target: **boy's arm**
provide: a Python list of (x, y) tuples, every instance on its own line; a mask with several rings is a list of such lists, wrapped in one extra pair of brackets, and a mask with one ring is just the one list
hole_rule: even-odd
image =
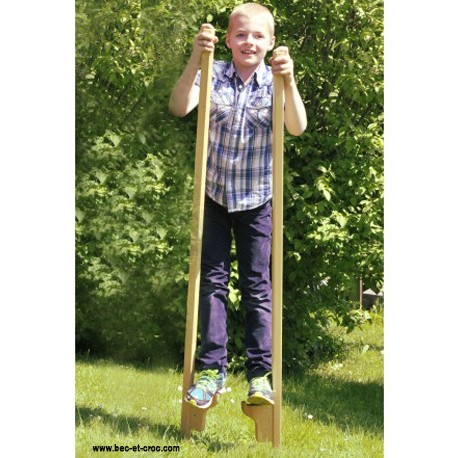
[(285, 125), (288, 131), (292, 135), (298, 136), (303, 133), (307, 126), (307, 117), (305, 107), (296, 85), (294, 75), (294, 65), (288, 51), (288, 47), (279, 47), (278, 50), (286, 51), (285, 53), (275, 58), (272, 57), (269, 61), (272, 66), (272, 70), (273, 74), (284, 76), (285, 108)]
[[(173, 115), (181, 117), (185, 116), (197, 106), (199, 101), (199, 87), (194, 84), (201, 62), (202, 51), (214, 51), (214, 44), (219, 40), (214, 34), (208, 31), (208, 27), (214, 30), (212, 24), (203, 24), (194, 41), (192, 54), (181, 76), (175, 86), (172, 92), (169, 103), (169, 110)], [(207, 28), (206, 32), (203, 28)]]

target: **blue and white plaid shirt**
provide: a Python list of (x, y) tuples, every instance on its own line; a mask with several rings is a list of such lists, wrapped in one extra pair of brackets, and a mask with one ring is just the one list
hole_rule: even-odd
[[(229, 212), (241, 211), (256, 208), (268, 201), (272, 196), (272, 97), (273, 81), (270, 67), (261, 62), (250, 82), (245, 86), (237, 75), (232, 62), (214, 61), (213, 67), (206, 186), (206, 193), (212, 200), (228, 208)], [(200, 86), (200, 71), (195, 84)]]

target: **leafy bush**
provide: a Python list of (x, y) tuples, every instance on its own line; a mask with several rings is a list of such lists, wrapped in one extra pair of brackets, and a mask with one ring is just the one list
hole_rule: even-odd
[[(330, 2), (310, 2), (302, 9), (294, 6), (295, 2), (277, 3), (277, 21), (282, 43), (288, 45), (294, 58), (298, 84), (306, 102), (309, 123), (306, 133), (299, 138), (286, 137), (285, 206), (285, 276), (284, 280), (285, 324), (287, 335), (298, 335), (297, 343), (286, 341), (285, 353), (300, 360), (303, 353), (320, 357), (322, 350), (317, 351), (315, 344), (327, 339), (324, 329), (329, 319), (334, 319), (351, 329), (360, 322), (354, 309), (357, 297), (357, 280), (362, 274), (366, 283), (381, 290), (383, 285), (383, 5), (381, 1), (342, 0)], [(323, 345), (324, 353), (329, 346)]]
[[(185, 39), (176, 39), (173, 49), (163, 39), (174, 26), (179, 32), (186, 9), (181, 10), (179, 16), (174, 17), (175, 5), (170, 2), (151, 2), (149, 6), (133, 1), (77, 2), (77, 92), (76, 260), (77, 264), (76, 318), (77, 348), (127, 359), (149, 359), (167, 353), (176, 356), (181, 351), (186, 299), (187, 252), (188, 248), (194, 148), (191, 140), (195, 133), (194, 121), (179, 122), (168, 114), (167, 105), (172, 83), (171, 74), (178, 75), (184, 62)], [(174, 21), (165, 21), (166, 16)]]
[[(202, 22), (212, 21), (220, 38), (215, 59), (231, 58), (222, 41), (230, 10), (239, 1), (155, 0), (76, 0), (76, 269), (77, 279), (76, 302), (77, 349), (132, 360), (159, 359), (159, 355), (180, 360), (183, 351), (196, 120), (195, 113), (182, 120), (171, 117), (167, 108), (169, 95), (188, 58), (194, 35)], [(363, 319), (355, 307), (356, 283), (361, 273), (374, 290), (383, 286), (383, 1), (349, 0), (302, 2), (295, 0), (272, 0), (264, 2), (275, 13), (277, 44), (287, 45), (294, 59), (297, 82), (307, 108), (309, 123), (306, 133), (299, 137), (285, 136), (284, 299), (284, 333), (284, 352), (285, 366), (307, 365), (331, 356), (337, 345), (325, 331), (330, 318), (351, 329)], [(232, 287), (228, 309), (232, 367), (240, 367), (243, 350), (243, 322), (237, 290)], [(236, 273), (232, 272), (233, 286), (237, 283)]]

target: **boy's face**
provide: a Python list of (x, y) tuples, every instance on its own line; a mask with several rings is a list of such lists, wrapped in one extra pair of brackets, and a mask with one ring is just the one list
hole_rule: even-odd
[(255, 70), (259, 64), (265, 57), (268, 51), (273, 49), (275, 42), (275, 37), (271, 34), (268, 20), (265, 14), (258, 14), (253, 16), (237, 15), (232, 18), (229, 31), (226, 37), (226, 44), (231, 51), (236, 68), (250, 69)]

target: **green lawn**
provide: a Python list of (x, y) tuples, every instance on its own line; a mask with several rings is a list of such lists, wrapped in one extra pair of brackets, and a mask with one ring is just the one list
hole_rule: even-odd
[[(241, 412), (240, 402), (246, 397), (247, 386), (243, 375), (229, 375), (228, 384), (231, 390), (222, 396), (220, 404), (208, 412), (206, 428), (203, 433), (194, 433), (188, 441), (180, 436), (181, 392), (182, 375), (178, 370), (167, 368), (140, 369), (107, 361), (77, 360), (76, 368), (76, 457), (108, 456), (112, 457), (163, 456), (204, 457), (213, 455), (247, 457), (351, 457), (372, 458), (383, 457), (383, 318), (381, 314), (372, 314), (372, 322), (346, 336), (349, 351), (342, 359), (328, 363), (306, 373), (283, 377), (283, 413), (282, 446), (280, 450), (273, 449), (269, 443), (257, 443), (254, 438), (254, 423)], [(115, 445), (119, 446), (180, 446), (179, 452), (93, 452), (93, 445)]]

